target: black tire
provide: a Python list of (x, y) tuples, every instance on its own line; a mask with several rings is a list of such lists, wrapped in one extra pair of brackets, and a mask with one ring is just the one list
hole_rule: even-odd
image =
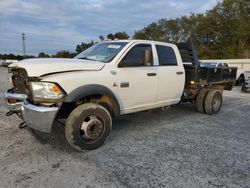
[(196, 99), (196, 107), (197, 111), (201, 113), (205, 113), (204, 102), (204, 100), (209, 90), (209, 89), (204, 88), (203, 90), (202, 88), (198, 95)]
[(237, 81), (236, 84), (238, 86), (242, 86), (244, 84), (245, 80), (243, 75), (241, 75)]
[(30, 128), (28, 129), (30, 132), (40, 143), (45, 144), (51, 141), (53, 138), (56, 132), (58, 132), (59, 128), (60, 130), (63, 125), (64, 127), (64, 123), (60, 122), (62, 121), (56, 120), (54, 121), (56, 122), (54, 122), (52, 127), (50, 133), (46, 133)]
[(65, 136), (69, 144), (73, 147), (78, 150), (90, 150), (95, 149), (102, 145), (107, 139), (109, 135), (112, 128), (112, 120), (110, 115), (108, 111), (102, 106), (97, 104), (91, 103), (85, 103), (75, 108), (68, 117), (65, 124)]
[(50, 133), (46, 133), (38, 131), (34, 129), (30, 128), (31, 133), (40, 143), (45, 144), (50, 140), (51, 136), (51, 135)]
[(243, 92), (246, 92), (247, 90), (246, 86), (245, 85), (244, 83), (241, 88), (242, 93)]
[(215, 90), (210, 90), (207, 94), (205, 98), (204, 105), (205, 112), (210, 115), (213, 115), (218, 113), (221, 107), (222, 103), (222, 92), (219, 90), (213, 89)]

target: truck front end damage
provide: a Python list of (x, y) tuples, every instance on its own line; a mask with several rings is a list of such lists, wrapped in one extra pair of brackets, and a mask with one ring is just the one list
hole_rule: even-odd
[[(36, 88), (32, 87), (32, 83), (38, 83), (40, 82), (34, 82), (39, 80), (34, 78), (29, 78), (25, 69), (21, 68), (10, 68), (9, 71), (12, 75), (11, 77), (13, 88), (8, 90), (4, 93), (5, 105), (9, 112), (5, 115), (17, 114), (24, 122), (27, 126), (31, 128), (39, 131), (48, 133), (50, 132), (55, 118), (60, 107), (50, 99), (40, 95), (37, 99), (35, 95), (39, 95), (39, 89), (41, 90), (43, 88), (38, 88), (38, 93)], [(45, 103), (38, 103), (39, 100)]]
[(14, 93), (13, 89), (11, 89), (7, 90), (4, 94), (4, 98), (5, 106), (10, 112), (14, 112), (19, 113), (21, 111), (21, 107), (23, 103), (26, 99), (27, 98), (27, 94), (22, 94)]

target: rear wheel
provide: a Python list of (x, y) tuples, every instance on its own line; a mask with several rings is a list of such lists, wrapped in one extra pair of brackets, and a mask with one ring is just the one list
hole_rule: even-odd
[(236, 84), (238, 86), (242, 86), (244, 84), (245, 80), (243, 75), (241, 75), (237, 81)]
[(205, 112), (210, 115), (213, 115), (218, 113), (221, 107), (222, 103), (222, 92), (219, 90), (210, 90), (207, 94), (205, 98), (204, 105)]
[(198, 95), (196, 99), (196, 105), (197, 111), (201, 113), (205, 113), (204, 104), (204, 100), (206, 96), (206, 94), (207, 94), (209, 90), (205, 88), (203, 90), (202, 88)]
[(91, 103), (85, 103), (75, 108), (71, 113), (67, 119), (65, 125), (65, 135), (68, 142), (71, 146), (79, 150), (89, 150), (94, 149), (102, 145), (106, 140), (111, 130), (112, 126), (112, 120), (110, 115), (108, 111), (102, 106), (97, 104)]
[(242, 92), (246, 92), (247, 90), (247, 86), (246, 88), (245, 84), (243, 84), (241, 90)]

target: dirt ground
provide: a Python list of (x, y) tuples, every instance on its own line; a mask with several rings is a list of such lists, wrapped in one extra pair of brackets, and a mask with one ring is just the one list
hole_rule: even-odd
[(2, 92), (9, 87), (9, 76), (6, 68), (0, 67), (0, 91), (1, 95), (0, 112), (0, 188), (17, 187), (54, 187), (58, 188), (81, 187), (105, 187), (109, 188), (116, 187), (191, 187), (250, 187), (250, 94), (241, 93), (239, 87), (235, 87), (232, 92), (224, 92), (224, 102), (220, 113), (215, 116), (210, 116), (196, 112), (194, 104), (183, 104), (163, 110), (156, 110), (123, 116), (113, 121), (113, 129), (109, 139), (104, 146), (92, 151), (78, 152), (71, 148), (64, 139), (63, 125), (57, 123), (48, 143), (41, 143), (32, 135), (28, 129), (19, 129), (18, 124), (22, 122), (16, 116), (5, 117), (6, 112), (2, 103)]

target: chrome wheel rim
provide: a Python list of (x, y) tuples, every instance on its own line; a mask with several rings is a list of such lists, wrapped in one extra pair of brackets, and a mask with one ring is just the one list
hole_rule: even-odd
[(212, 106), (214, 111), (218, 111), (220, 107), (221, 101), (221, 99), (219, 95), (215, 95), (214, 97)]
[(82, 123), (80, 129), (81, 129), (81, 133), (82, 137), (88, 140), (92, 140), (97, 138), (101, 136), (102, 132), (103, 132), (104, 126), (103, 122), (97, 118), (98, 117), (94, 115), (90, 115), (86, 117)]

